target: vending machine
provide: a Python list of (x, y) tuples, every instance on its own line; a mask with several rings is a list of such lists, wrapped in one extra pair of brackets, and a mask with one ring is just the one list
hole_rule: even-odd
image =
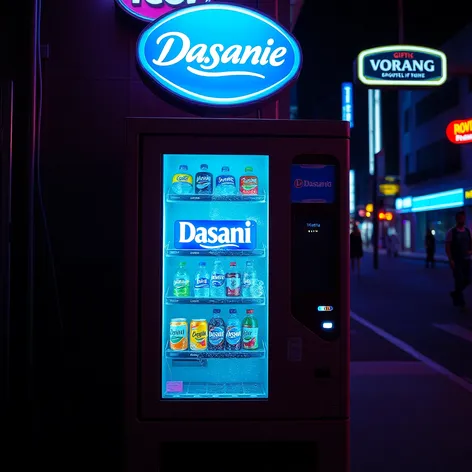
[(280, 470), (347, 471), (349, 462), (349, 284), (348, 255), (349, 219), (349, 122), (228, 119), (187, 119), (129, 118), (127, 124), (129, 150), (126, 180), (125, 386), (127, 471), (137, 472), (181, 472), (201, 468), (205, 470)]

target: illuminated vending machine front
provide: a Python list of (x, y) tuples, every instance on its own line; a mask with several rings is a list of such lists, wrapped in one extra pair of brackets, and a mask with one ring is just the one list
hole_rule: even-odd
[(349, 124), (345, 122), (235, 118), (239, 116), (262, 116), (267, 108), (276, 117), (285, 100), (280, 99), (275, 107), (268, 103), (296, 80), (301, 68), (301, 48), (288, 30), (263, 13), (236, 5), (209, 2), (177, 10), (148, 25), (138, 38), (136, 53), (139, 74), (151, 89), (186, 111), (205, 118), (128, 118), (127, 139), (130, 148), (127, 175), (125, 322), (127, 470), (135, 472), (182, 472), (195, 467), (221, 467), (228, 472), (240, 471), (243, 467), (295, 470), (346, 471), (348, 467), (348, 335), (348, 260), (349, 210), (348, 206)]
[(268, 303), (269, 219), (269, 159), (267, 155), (163, 154), (162, 180), (163, 195), (162, 260), (162, 398), (184, 400), (213, 399), (263, 399), (268, 397), (269, 307)]
[[(349, 402), (348, 349), (349, 326), (348, 243), (349, 230), (348, 123), (338, 122), (308, 122), (256, 120), (174, 119), (129, 119), (129, 141), (132, 147), (128, 177), (126, 320), (125, 330), (127, 423), (130, 434), (128, 470), (187, 470), (187, 463), (175, 469), (174, 455), (198, 447), (214, 460), (226, 461), (228, 447), (236, 447), (269, 463), (276, 454), (279, 464), (295, 468), (316, 462), (319, 471), (347, 471)], [(240, 461), (224, 465), (227, 471), (240, 470)]]

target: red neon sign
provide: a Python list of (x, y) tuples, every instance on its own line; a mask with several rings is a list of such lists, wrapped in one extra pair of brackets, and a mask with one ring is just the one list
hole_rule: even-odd
[(454, 144), (463, 144), (472, 143), (472, 119), (467, 119), (463, 120), (457, 120), (453, 121), (447, 126), (446, 131), (447, 138)]

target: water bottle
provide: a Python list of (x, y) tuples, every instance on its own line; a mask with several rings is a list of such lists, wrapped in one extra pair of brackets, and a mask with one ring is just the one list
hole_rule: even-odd
[(256, 274), (253, 262), (247, 260), (245, 269), (243, 273), (242, 282), (242, 296), (247, 298), (254, 297), (254, 287), (256, 279)]
[(210, 279), (207, 268), (205, 262), (200, 262), (198, 269), (195, 275), (194, 294), (196, 298), (208, 298), (210, 295)]
[(236, 262), (230, 262), (230, 267), (229, 271), (226, 275), (226, 297), (241, 297), (241, 275), (238, 271)]
[(200, 167), (200, 172), (197, 173), (195, 177), (195, 194), (213, 194), (213, 176), (208, 170), (208, 165), (202, 164)]
[(173, 295), (176, 297), (186, 297), (190, 296), (190, 280), (187, 272), (185, 268), (187, 264), (184, 262), (180, 262), (177, 270), (174, 276), (173, 285)]
[(176, 194), (191, 194), (193, 190), (193, 180), (192, 176), (188, 172), (188, 165), (180, 165), (179, 172), (174, 175), (172, 181), (172, 191)]
[(221, 309), (213, 309), (213, 316), (209, 322), (208, 327), (208, 350), (224, 350), (225, 345), (225, 341), (226, 327), (225, 323), (221, 316)]
[(221, 175), (216, 178), (216, 183), (215, 194), (220, 195), (237, 195), (236, 181), (235, 177), (229, 173), (230, 171), (229, 166), (223, 166), (221, 171)]
[(211, 274), (210, 291), (211, 297), (216, 298), (225, 298), (225, 272), (222, 265), (221, 261), (217, 260), (214, 262), (213, 269)]
[(235, 309), (229, 309), (230, 315), (226, 325), (225, 348), (227, 350), (241, 350), (242, 340), (242, 333), (241, 322), (238, 317), (237, 310)]
[(242, 335), (243, 349), (250, 350), (254, 350), (258, 349), (259, 345), (258, 323), (256, 318), (254, 316), (254, 309), (246, 309), (246, 316), (242, 323)]

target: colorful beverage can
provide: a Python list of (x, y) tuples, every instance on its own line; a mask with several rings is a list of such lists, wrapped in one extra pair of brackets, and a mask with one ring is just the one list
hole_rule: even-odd
[(171, 350), (178, 351), (183, 351), (188, 349), (188, 324), (186, 318), (173, 318), (170, 323), (169, 344)]
[(208, 322), (204, 319), (195, 319), (191, 320), (190, 327), (190, 350), (194, 351), (198, 351), (207, 350), (208, 340)]

